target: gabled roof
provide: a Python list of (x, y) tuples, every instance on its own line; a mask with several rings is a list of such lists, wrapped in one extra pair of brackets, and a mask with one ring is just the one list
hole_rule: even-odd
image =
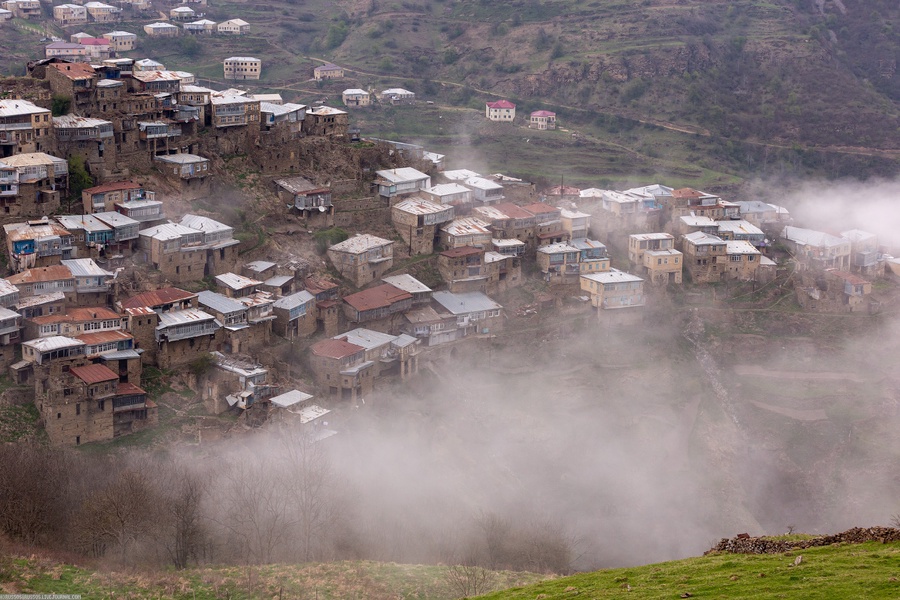
[(795, 227), (787, 226), (782, 232), (782, 237), (802, 245), (807, 245), (817, 247), (832, 247), (847, 244), (850, 240), (837, 237), (823, 232)]
[(93, 78), (97, 76), (96, 72), (93, 67), (85, 63), (55, 63), (48, 66), (58, 71), (63, 75), (72, 80), (87, 79)]
[(74, 277), (110, 277), (114, 274), (103, 269), (91, 258), (82, 258), (80, 259), (75, 259), (61, 260), (61, 264), (69, 270)]
[(286, 310), (290, 310), (308, 303), (315, 301), (315, 296), (308, 291), (304, 290), (281, 298), (274, 302), (273, 307)]
[(403, 291), (410, 293), (422, 293), (431, 292), (432, 290), (423, 283), (409, 274), (401, 274), (383, 278), (382, 281), (383, 281)]
[(698, 231), (683, 235), (683, 239), (694, 245), (724, 245), (725, 241), (714, 235), (708, 234), (701, 231)]
[(555, 117), (556, 113), (551, 111), (545, 110), (539, 110), (531, 112), (530, 117)]
[(397, 339), (397, 336), (363, 328), (358, 328), (339, 335), (337, 338), (344, 339), (350, 343), (360, 346), (367, 350), (371, 350), (389, 344)]
[(212, 310), (224, 314), (237, 313), (245, 311), (246, 307), (238, 301), (221, 294), (214, 292), (205, 290), (198, 293), (198, 300), (199, 304)]
[(486, 104), (488, 108), (495, 109), (515, 109), (516, 105), (504, 99), (493, 102), (487, 102)]

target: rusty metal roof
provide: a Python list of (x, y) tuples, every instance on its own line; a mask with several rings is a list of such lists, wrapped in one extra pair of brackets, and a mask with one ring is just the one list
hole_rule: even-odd
[(342, 299), (355, 309), (360, 312), (366, 311), (389, 306), (397, 302), (412, 298), (411, 294), (387, 283), (350, 295), (346, 296)]
[(119, 376), (107, 367), (99, 364), (92, 364), (79, 367), (72, 367), (69, 372), (74, 376), (80, 379), (89, 385), (107, 381), (119, 380)]
[(122, 303), (124, 309), (144, 307), (155, 307), (190, 299), (198, 295), (178, 288), (168, 287), (152, 291), (145, 292), (132, 297)]
[(314, 355), (328, 358), (339, 359), (351, 356), (364, 350), (363, 347), (348, 342), (344, 339), (327, 339), (316, 343), (310, 349)]

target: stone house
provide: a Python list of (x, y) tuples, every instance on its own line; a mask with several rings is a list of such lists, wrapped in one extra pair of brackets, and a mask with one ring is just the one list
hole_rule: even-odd
[(52, 143), (51, 136), (52, 123), (50, 110), (40, 107), (29, 101), (13, 99), (0, 99), (0, 159), (10, 168), (14, 168), (3, 156), (35, 152), (50, 148)]
[(413, 306), (413, 295), (390, 284), (383, 284), (343, 297), (343, 311), (349, 322), (358, 323), (377, 321), (405, 311)]
[(878, 239), (875, 234), (857, 229), (841, 232), (841, 237), (850, 241), (851, 247), (850, 270), (869, 276), (875, 277), (884, 275), (885, 265), (884, 255), (879, 252)]
[(491, 247), (492, 233), (488, 223), (473, 217), (455, 218), (440, 228), (440, 244), (447, 249), (452, 249), (467, 246), (486, 248)]
[(340, 334), (338, 338), (347, 342), (364, 348), (364, 359), (375, 364), (375, 378), (397, 374), (403, 379), (418, 372), (418, 349), (420, 344), (417, 338), (404, 334), (399, 336), (363, 328), (359, 328)]
[(273, 329), (278, 335), (290, 339), (298, 337), (309, 337), (316, 332), (317, 324), (316, 302), (315, 297), (308, 291), (304, 290), (278, 299), (272, 307), (276, 318), (273, 324)]
[(57, 292), (63, 293), (67, 304), (76, 306), (77, 302), (75, 279), (68, 268), (61, 264), (52, 266), (30, 268), (6, 278), (7, 282), (15, 286), (19, 291), (20, 301), (24, 299)]
[(347, 136), (349, 128), (349, 116), (347, 112), (339, 109), (328, 106), (319, 106), (307, 109), (305, 118), (302, 123), (302, 130), (306, 135), (323, 137), (344, 138)]
[(366, 360), (366, 350), (361, 346), (349, 342), (344, 338), (322, 340), (310, 347), (309, 358), (309, 366), (318, 387), (326, 392), (330, 397), (355, 402), (372, 393), (377, 372), (375, 361)]
[(61, 197), (68, 192), (68, 162), (64, 159), (39, 152), (13, 155), (2, 159), (4, 164), (16, 170), (18, 177), (17, 195), (0, 196), (0, 214), (12, 216), (43, 216), (59, 211)]
[(521, 259), (517, 256), (502, 254), (492, 251), (486, 251), (484, 257), (484, 262), (487, 281), (484, 292), (488, 294), (496, 294), (505, 292), (510, 288), (520, 285), (524, 282), (521, 271)]
[(577, 283), (580, 272), (580, 261), (581, 253), (579, 249), (564, 242), (538, 247), (536, 256), (538, 267), (544, 275), (545, 280), (552, 284)]
[(501, 329), (503, 325), (502, 306), (495, 302), (482, 292), (455, 293), (447, 291), (438, 291), (433, 294), (434, 301), (432, 305), (439, 314), (446, 315), (451, 315), (456, 318), (456, 324), (459, 331), (457, 335), (463, 337), (473, 334), (485, 334)]
[(394, 105), (410, 105), (415, 104), (416, 96), (414, 92), (401, 88), (391, 88), (384, 90), (379, 94), (379, 98), (382, 103), (386, 103)]
[(114, 181), (82, 190), (82, 203), (85, 214), (115, 211), (117, 203), (125, 203), (137, 200), (151, 200), (155, 199), (155, 193), (146, 191), (143, 186), (132, 181)]
[(124, 9), (97, 1), (83, 3), (85, 8), (92, 21), (97, 22), (112, 22), (119, 19)]
[(732, 220), (721, 220), (717, 222), (717, 228), (716, 235), (725, 241), (737, 240), (749, 241), (755, 248), (765, 247), (765, 235), (761, 229), (745, 220)]
[(500, 239), (516, 239), (525, 242), (534, 238), (535, 217), (532, 213), (514, 204), (508, 202), (490, 206), (478, 206), (473, 209), (473, 215), (489, 223), (493, 238)]
[(16, 347), (22, 340), (22, 316), (18, 313), (7, 308), (0, 307), (0, 367), (5, 371), (12, 364), (16, 361)]
[(713, 235), (697, 231), (682, 236), (682, 245), (684, 256), (684, 266), (688, 271), (694, 283), (704, 283), (724, 280), (727, 275), (727, 242)]
[(450, 205), (454, 207), (456, 216), (462, 216), (468, 213), (471, 209), (474, 202), (474, 196), (472, 190), (458, 182), (437, 184), (421, 191), (421, 195), (427, 199), (442, 205)]
[(41, 337), (60, 336), (75, 338), (83, 334), (97, 332), (116, 331), (124, 329), (123, 316), (107, 308), (100, 306), (86, 307), (70, 308), (64, 313), (32, 317), (25, 320), (24, 329), (24, 339), (29, 340)]
[(502, 185), (492, 180), (480, 177), (472, 177), (463, 181), (463, 185), (472, 190), (474, 202), (486, 205), (499, 203), (505, 198)]
[(185, 310), (165, 312), (158, 314), (159, 323), (155, 331), (157, 346), (157, 364), (162, 368), (171, 368), (188, 364), (195, 360), (202, 354), (215, 350), (217, 340), (221, 325), (214, 316), (199, 309), (185, 309)]
[(433, 253), (435, 241), (439, 238), (439, 226), (453, 219), (455, 208), (451, 205), (444, 205), (416, 197), (409, 197), (401, 200), (391, 207), (391, 214), (394, 227), (407, 245), (411, 255)]
[(370, 234), (359, 234), (330, 247), (327, 252), (329, 258), (334, 266), (342, 276), (348, 278), (356, 287), (361, 287), (370, 282), (381, 278), (393, 265), (393, 242)]
[(486, 291), (488, 280), (488, 270), (485, 258), (486, 253), (485, 249), (471, 246), (460, 246), (441, 252), (438, 257), (438, 268), (442, 278), (448, 285), (450, 292), (461, 293), (478, 291), (482, 292)]
[(760, 265), (761, 252), (746, 240), (733, 240), (726, 242), (727, 268), (726, 277), (730, 279), (734, 279), (742, 281), (751, 281), (756, 279), (757, 271)]
[(537, 202), (521, 207), (525, 210), (534, 215), (534, 240), (529, 240), (531, 248), (552, 244), (566, 242), (570, 239), (569, 234), (562, 228), (561, 213), (561, 209), (545, 203)]

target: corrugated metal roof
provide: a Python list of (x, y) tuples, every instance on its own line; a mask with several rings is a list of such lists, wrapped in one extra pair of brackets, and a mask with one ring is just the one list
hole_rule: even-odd
[(19, 310), (44, 304), (53, 303), (62, 303), (65, 299), (65, 294), (62, 292), (51, 292), (53, 293), (39, 295), (19, 300), (15, 304), (16, 309)]
[(579, 249), (564, 242), (560, 242), (538, 248), (537, 251), (544, 254), (553, 254), (575, 252), (579, 252)]
[(543, 214), (560, 214), (561, 210), (559, 208), (543, 203), (538, 202), (521, 207), (534, 215)]
[(503, 189), (503, 186), (493, 181), (480, 177), (472, 177), (464, 181), (465, 185), (483, 190), (488, 190)]
[(282, 276), (275, 276), (268, 279), (263, 282), (263, 285), (279, 288), (287, 284), (293, 280), (293, 276), (284, 275)]
[(26, 167), (40, 165), (65, 165), (67, 169), (67, 160), (40, 152), (36, 153), (25, 153), (13, 155), (8, 157), (4, 157), (3, 161), (8, 165), (14, 167)]
[(162, 241), (178, 239), (186, 235), (196, 235), (199, 231), (174, 223), (165, 223), (160, 225), (139, 231), (139, 235), (150, 238), (156, 239)]
[(54, 128), (90, 128), (99, 127), (104, 125), (108, 125), (112, 126), (112, 122), (101, 119), (82, 117), (74, 115), (65, 115), (57, 117), (52, 117)]
[(74, 277), (103, 276), (111, 276), (114, 274), (103, 269), (91, 258), (76, 259), (62, 260), (61, 264), (68, 268)]
[(247, 309), (243, 304), (224, 295), (210, 291), (201, 291), (198, 295), (198, 300), (199, 304), (219, 313), (227, 314), (246, 311)]
[(394, 205), (393, 208), (408, 213), (418, 215), (433, 214), (442, 212), (452, 210), (452, 207), (445, 206), (422, 198), (407, 198)]
[(277, 308), (288, 310), (298, 307), (311, 302), (314, 302), (315, 298), (310, 292), (304, 290), (281, 298), (274, 302), (273, 306)]
[(105, 307), (76, 307), (74, 308), (69, 308), (65, 314), (46, 315), (33, 317), (29, 320), (39, 324), (62, 323), (77, 323), (100, 320), (119, 320), (121, 315)]
[(66, 348), (76, 347), (86, 345), (82, 340), (64, 336), (49, 336), (27, 341), (22, 343), (23, 346), (27, 346), (33, 348), (39, 352), (46, 352)]
[(180, 225), (207, 233), (221, 232), (226, 231), (233, 231), (233, 228), (220, 222), (210, 218), (198, 215), (186, 214), (181, 218)]
[(215, 317), (199, 309), (184, 309), (182, 310), (165, 312), (159, 314), (159, 324), (157, 329), (160, 329), (176, 325), (206, 321), (215, 320)]
[(72, 367), (69, 372), (74, 376), (80, 379), (89, 385), (100, 383), (106, 381), (116, 381), (120, 378), (117, 374), (104, 365), (100, 364), (92, 364), (78, 367)]
[(476, 234), (485, 234), (490, 235), (489, 224), (474, 217), (466, 217), (456, 219), (442, 226), (441, 230), (446, 232), (450, 235), (455, 236), (462, 236)]
[(633, 239), (641, 241), (660, 240), (667, 240), (674, 239), (674, 236), (672, 234), (660, 232), (654, 232), (650, 233), (631, 234), (629, 237)]
[(723, 220), (717, 222), (719, 232), (726, 231), (736, 234), (755, 235), (761, 236), (764, 235), (763, 231), (754, 225), (744, 220)]
[[(120, 396), (129, 395), (146, 394), (147, 392), (141, 388), (129, 382), (119, 382), (117, 386), (116, 395)], [(152, 405), (153, 402), (147, 401), (147, 405), (148, 407)]]
[(795, 227), (786, 226), (781, 234), (783, 238), (802, 244), (818, 247), (832, 247), (847, 244), (849, 240), (837, 237), (823, 232)]
[(100, 357), (103, 361), (122, 360), (139, 359), (142, 353), (137, 350), (133, 349), (117, 351), (112, 351), (101, 354)]
[(69, 230), (82, 230), (92, 232), (112, 231), (111, 227), (101, 221), (91, 214), (84, 215), (61, 215), (54, 218), (63, 226)]
[(154, 157), (154, 160), (177, 164), (193, 164), (205, 162), (208, 162), (208, 159), (197, 155), (185, 153), (159, 156)]
[(522, 241), (517, 239), (507, 238), (500, 239), (492, 238), (492, 243), (496, 248), (513, 247), (523, 246), (526, 244)]
[(195, 298), (197, 294), (185, 291), (178, 288), (170, 287), (155, 290), (142, 293), (132, 297), (122, 303), (123, 309), (146, 307), (157, 307)]
[(466, 193), (471, 194), (471, 190), (460, 184), (456, 183), (447, 183), (443, 184), (438, 184), (431, 187), (426, 190), (427, 192), (437, 196), (446, 196)]
[(87, 345), (95, 345), (107, 342), (122, 341), (133, 339), (133, 336), (129, 333), (119, 330), (109, 330), (107, 331), (103, 331), (91, 333), (87, 333), (77, 336), (77, 339), (83, 341)]

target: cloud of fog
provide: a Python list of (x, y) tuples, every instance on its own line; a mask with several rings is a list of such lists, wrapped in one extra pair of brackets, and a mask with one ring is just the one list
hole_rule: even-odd
[(797, 226), (837, 233), (857, 228), (879, 235), (879, 242), (896, 253), (900, 247), (900, 180), (860, 181), (843, 180), (839, 181), (809, 181), (781, 186), (758, 184), (757, 193), (762, 200), (785, 206), (790, 210)]

